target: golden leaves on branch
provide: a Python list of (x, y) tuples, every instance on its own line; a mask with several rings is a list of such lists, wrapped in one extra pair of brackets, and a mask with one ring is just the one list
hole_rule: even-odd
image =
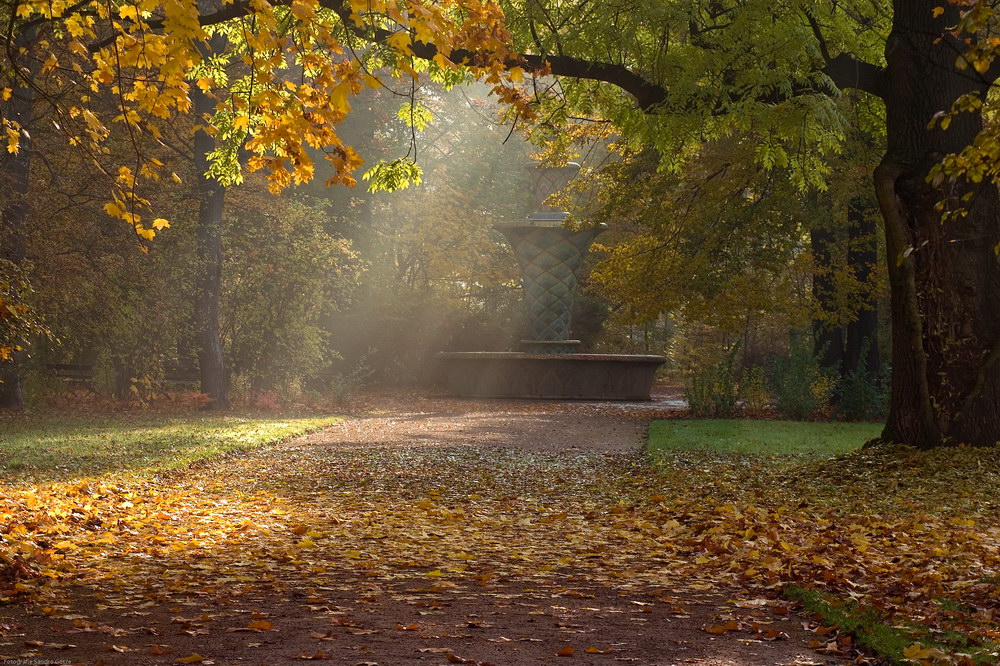
[[(369, 70), (374, 66), (395, 76), (419, 76), (413, 50), (418, 43), (433, 50), (425, 56), (439, 68), (457, 68), (450, 55), (459, 50), (480, 54), (474, 63), (466, 63), (473, 75), (487, 82), (505, 103), (524, 105), (515, 85), (523, 72), (507, 73), (510, 36), (503, 24), (503, 12), (497, 4), (478, 0), (349, 0), (346, 7), (334, 2), (325, 7), (317, 0), (292, 0), (286, 4), (244, 0), (241, 13), (217, 25), (205, 27), (197, 3), (186, 0), (145, 0), (117, 5), (94, 1), (78, 3), (61, 0), (26, 0), (17, 6), (17, 16), (63, 24), (67, 35), (63, 52), (50, 54), (42, 66), (43, 73), (60, 76), (64, 85), (76, 84), (75, 100), (59, 111), (76, 125), (65, 124), (68, 141), (85, 152), (109, 174), (122, 156), (109, 154), (107, 142), (113, 132), (129, 137), (138, 158), (135, 176), (128, 182), (115, 178), (105, 212), (133, 227), (137, 235), (149, 241), (170, 223), (160, 216), (149, 225), (142, 218), (151, 203), (140, 194), (143, 185), (158, 181), (164, 165), (151, 156), (147, 144), (162, 143), (166, 126), (192, 109), (192, 86), (219, 99), (209, 131), (216, 139), (240, 143), (252, 154), (245, 168), (267, 171), (272, 193), (307, 182), (316, 174), (311, 150), (321, 149), (334, 172), (326, 184), (356, 185), (354, 174), (363, 159), (337, 134), (336, 127), (351, 111), (351, 99), (363, 89), (381, 87), (382, 81)], [(225, 34), (230, 46), (225, 54), (210, 53), (210, 35)], [(17, 151), (19, 126), (4, 119), (9, 152)], [(239, 80), (226, 82), (227, 72), (212, 72), (227, 61), (241, 64)], [(344, 46), (346, 39), (369, 41), (375, 48), (363, 55)], [(218, 167), (223, 172), (241, 169), (234, 161)], [(94, 101), (99, 99), (113, 100), (112, 110)], [(0, 96), (7, 100), (12, 89), (2, 88)]]

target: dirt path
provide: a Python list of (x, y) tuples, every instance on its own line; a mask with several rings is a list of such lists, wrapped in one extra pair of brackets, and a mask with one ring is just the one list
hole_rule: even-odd
[(677, 574), (678, 556), (657, 552), (656, 542), (670, 537), (662, 527), (629, 516), (630, 506), (646, 500), (632, 481), (645, 470), (640, 451), (647, 418), (639, 411), (550, 403), (491, 403), (397, 396), (383, 397), (340, 424), (310, 436), (157, 479), (148, 492), (161, 493), (155, 529), (118, 523), (114, 555), (89, 561), (59, 594), (23, 611), (13, 606), (0, 609), (0, 659), (33, 659), (18, 663), (157, 664), (292, 664), (307, 660), (354, 665), (587, 663), (745, 665), (838, 664), (847, 661), (806, 647), (818, 639), (808, 621), (775, 596), (729, 588), (717, 581)]

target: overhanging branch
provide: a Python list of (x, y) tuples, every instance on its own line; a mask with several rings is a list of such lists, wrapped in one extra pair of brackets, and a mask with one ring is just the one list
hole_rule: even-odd
[[(504, 64), (510, 68), (519, 67), (528, 72), (547, 71), (554, 75), (603, 82), (616, 86), (634, 97), (639, 107), (646, 112), (653, 112), (666, 101), (669, 92), (665, 86), (651, 81), (621, 65), (562, 55), (546, 56), (530, 54), (519, 54), (506, 60)], [(882, 97), (883, 71), (875, 65), (859, 60), (845, 52), (829, 60), (820, 71), (831, 79), (838, 89), (856, 89)], [(393, 33), (388, 29), (357, 25), (351, 17), (352, 9), (342, 0), (319, 0), (322, 6), (336, 13), (347, 28), (360, 38), (376, 43), (385, 43)], [(429, 60), (440, 54), (459, 64), (486, 64), (490, 54), (468, 50), (458, 50), (442, 54), (435, 45), (415, 41), (410, 47), (416, 57)], [(252, 10), (247, 2), (235, 2), (218, 11), (201, 16), (200, 22), (202, 26), (214, 25), (247, 14)], [(93, 51), (114, 41), (114, 34), (88, 46)], [(791, 95), (826, 92), (817, 88), (795, 90)], [(147, 24), (153, 30), (162, 28), (161, 21), (151, 21)], [(291, 0), (279, 0), (273, 4), (289, 4)], [(776, 103), (782, 101), (769, 99), (763, 101)]]
[(839, 89), (856, 89), (883, 98), (884, 76), (884, 70), (870, 63), (862, 61), (847, 53), (842, 53), (827, 62), (827, 63), (820, 71), (829, 77)]

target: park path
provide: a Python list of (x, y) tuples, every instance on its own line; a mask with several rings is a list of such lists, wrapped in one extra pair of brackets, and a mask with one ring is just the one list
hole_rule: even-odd
[(345, 421), (306, 437), (217, 460), (156, 479), (146, 493), (157, 495), (156, 535), (120, 528), (114, 552), (82, 563), (77, 578), (24, 614), (14, 607), (0, 609), (3, 658), (50, 658), (35, 663), (140, 664), (293, 664), (308, 660), (355, 666), (452, 663), (508, 665), (552, 663), (737, 666), (840, 664), (848, 660), (811, 650), (815, 626), (774, 594), (732, 588), (717, 579), (693, 575), (689, 555), (668, 555), (658, 549), (678, 515), (634, 512), (632, 507), (664, 500), (650, 491), (649, 470), (641, 452), (649, 409), (578, 404), (464, 401), (411, 395), (378, 396), (364, 400)]

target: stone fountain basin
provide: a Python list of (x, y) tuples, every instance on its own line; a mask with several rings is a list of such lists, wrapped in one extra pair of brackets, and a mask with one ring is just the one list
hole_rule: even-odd
[(452, 394), (464, 397), (596, 400), (649, 400), (656, 371), (665, 361), (665, 357), (654, 355), (589, 354), (544, 354), (517, 352), (444, 352), (437, 355), (449, 390)]

